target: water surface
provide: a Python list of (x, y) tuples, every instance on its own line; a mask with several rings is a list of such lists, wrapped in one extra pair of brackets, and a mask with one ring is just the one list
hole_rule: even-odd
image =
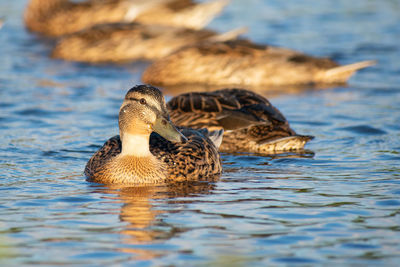
[(82, 172), (87, 160), (106, 139), (118, 133), (117, 117), (119, 106), (127, 89), (139, 82), (145, 63), (94, 66), (48, 59), (52, 42), (25, 31), (21, 18), (25, 0), (4, 1), (0, 6), (0, 16), (5, 16), (6, 22), (0, 33), (0, 191), (0, 261), (5, 265), (68, 265), (209, 266), (324, 265), (379, 265), (396, 266), (400, 258), (400, 52), (400, 4), (396, 1), (361, 0), (351, 1), (234, 1), (209, 27), (223, 31), (246, 24), (251, 30), (246, 36), (258, 42), (285, 46), (315, 55), (332, 57), (343, 64), (370, 59), (378, 59), (378, 65), (358, 72), (350, 81), (348, 86), (319, 90), (307, 90), (293, 94), (274, 95), (270, 101), (283, 112), (298, 133), (312, 135), (316, 137), (307, 147), (308, 151), (301, 155), (286, 154), (266, 157), (243, 154), (223, 154), (224, 174), (216, 183), (191, 184), (179, 187), (159, 187), (121, 190), (86, 182)]

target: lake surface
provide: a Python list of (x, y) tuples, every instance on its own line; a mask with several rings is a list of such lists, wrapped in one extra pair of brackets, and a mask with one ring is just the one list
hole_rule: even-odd
[(329, 56), (343, 64), (376, 58), (378, 65), (358, 72), (351, 79), (348, 86), (271, 96), (270, 101), (280, 109), (298, 133), (315, 135), (303, 155), (288, 154), (265, 157), (242, 154), (222, 156), (225, 171), (220, 180), (214, 183), (192, 184), (178, 188), (168, 187), (141, 188), (120, 190), (86, 182), (82, 172), (86, 162), (105, 140), (118, 133), (117, 115), (123, 96), (130, 87), (139, 83), (145, 63), (94, 66), (53, 60), (47, 57), (53, 42), (26, 32), (21, 17), (26, 0), (1, 1), (0, 14), (6, 20), (0, 34), (0, 265), (47, 265), (212, 266), (346, 265), (361, 266), (397, 266), (400, 258), (400, 1), (357, 0), (293, 1), (233, 1), (223, 14), (210, 24), (210, 28), (222, 31), (245, 25), (251, 29), (246, 36), (258, 42), (284, 46), (320, 56)]

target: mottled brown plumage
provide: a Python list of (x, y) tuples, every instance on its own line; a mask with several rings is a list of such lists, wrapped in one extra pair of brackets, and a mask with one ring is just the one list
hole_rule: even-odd
[(250, 86), (271, 86), (317, 84), (345, 83), (350, 76), (357, 70), (375, 64), (371, 61), (365, 61), (348, 65), (342, 66), (327, 58), (317, 58), (295, 51), (284, 48), (255, 44), (245, 40), (233, 40), (235, 41), (201, 43), (190, 47), (186, 47), (170, 55), (155, 62), (146, 69), (142, 77), (144, 82), (151, 84), (164, 86), (182, 84), (204, 84)]
[(88, 162), (85, 169), (85, 174), (90, 181), (107, 184), (141, 185), (146, 184), (158, 184), (167, 182), (213, 180), (221, 174), (222, 169), (217, 146), (222, 136), (222, 131), (209, 133), (206, 129), (199, 131), (181, 127), (177, 130), (170, 124), (164, 98), (159, 90), (150, 86), (141, 85), (133, 88), (128, 92), (121, 107), (119, 116), (120, 136), (115, 136), (109, 139), (92, 157)]
[(314, 137), (310, 136), (298, 135), (290, 127), (288, 122), (282, 114), (265, 98), (253, 92), (242, 89), (223, 89), (211, 92), (195, 92), (180, 95), (171, 99), (167, 104), (172, 121), (177, 125), (196, 128), (207, 128), (210, 130), (224, 129), (224, 136), (220, 147), (220, 151), (227, 152), (242, 152), (271, 153), (285, 151), (302, 149), (306, 143)]
[(124, 22), (130, 22), (134, 21), (145, 24), (158, 24), (191, 28), (198, 29), (204, 27), (214, 16), (218, 14), (227, 3), (226, 0), (220, 0), (212, 2), (202, 3), (195, 3), (191, 0), (89, 0), (82, 2), (73, 2), (69, 0), (30, 0), (24, 14), (25, 24), (29, 30), (49, 36), (59, 36), (79, 31), (97, 24)]
[(52, 52), (52, 57), (66, 60), (97, 63), (100, 62), (121, 62), (140, 59), (149, 60), (157, 59), (168, 55), (182, 47), (208, 40), (217, 40), (237, 37), (241, 32), (237, 30), (223, 34), (219, 34), (210, 30), (195, 30), (186, 28), (157, 25), (147, 25), (135, 23), (117, 23), (113, 24), (103, 24), (71, 34), (61, 38)]
[(200, 29), (206, 26), (215, 16), (221, 12), (224, 7), (228, 4), (230, 0), (216, 0), (198, 3), (192, 0), (171, 0), (164, 5), (157, 6), (157, 9), (149, 9), (138, 15), (135, 21), (145, 24), (160, 24), (165, 25), (185, 27), (193, 29)]

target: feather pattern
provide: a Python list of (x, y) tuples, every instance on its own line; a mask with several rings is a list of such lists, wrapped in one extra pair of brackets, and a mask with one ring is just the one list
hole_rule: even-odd
[(341, 68), (339, 64), (328, 58), (313, 57), (290, 49), (272, 46), (255, 44), (247, 40), (231, 40), (223, 42), (206, 42), (183, 48), (168, 56), (156, 61), (145, 70), (142, 76), (142, 80), (147, 83), (163, 86), (170, 86), (184, 84), (202, 84), (230, 86), (234, 85), (260, 87), (265, 86), (299, 85), (322, 84), (343, 84), (358, 70), (375, 64), (375, 61), (364, 61)]
[(26, 27), (31, 31), (40, 33), (47, 36), (55, 37), (79, 31), (97, 24), (125, 22), (138, 22), (144, 24), (154, 24), (176, 26), (197, 29), (203, 28), (206, 24), (218, 14), (228, 2), (227, 0), (217, 0), (204, 3), (197, 3), (191, 0), (90, 0), (82, 2), (76, 2), (69, 0), (30, 0), (25, 11), (24, 18)]
[(299, 135), (290, 127), (288, 122), (281, 112), (270, 103), (267, 99), (260, 95), (250, 91), (242, 89), (223, 89), (211, 92), (195, 92), (183, 94), (171, 99), (167, 104), (172, 121), (177, 125), (196, 128), (207, 128), (211, 130), (224, 129), (225, 131), (222, 143), (219, 149), (224, 152), (246, 152), (267, 153), (283, 151), (303, 149), (305, 143), (312, 139), (312, 136)]
[[(52, 57), (66, 60), (97, 63), (102, 62), (121, 62), (140, 59), (145, 60), (153, 60), (166, 56), (183, 47), (205, 41), (211, 40), (223, 35), (210, 30), (196, 30), (180, 27), (176, 27), (161, 25), (148, 25), (136, 23), (114, 23), (112, 24), (102, 24), (62, 37), (58, 42), (52, 52)], [(235, 38), (238, 36), (231, 33), (230, 38)]]
[[(152, 133), (150, 140), (150, 150), (153, 155), (164, 164), (164, 169), (160, 173), (158, 169), (154, 175), (159, 175), (156, 179), (156, 183), (169, 182), (212, 180), (220, 176), (222, 172), (222, 168), (218, 151), (212, 141), (204, 134), (208, 131), (197, 131), (187, 128), (177, 127), (189, 140), (185, 143), (181, 144), (169, 142), (156, 133)], [(123, 166), (114, 166), (110, 169), (108, 163), (121, 153), (121, 141), (119, 135), (111, 138), (96, 152), (88, 162), (85, 168), (85, 174), (91, 181), (103, 183), (104, 177), (110, 172), (118, 173)], [(118, 177), (118, 183), (132, 183), (129, 179), (129, 170), (121, 173), (121, 177)], [(139, 177), (134, 183), (138, 184), (149, 183), (154, 183), (143, 178)], [(117, 181), (111, 181), (110, 183), (117, 183)]]
[(175, 128), (169, 118), (164, 99), (160, 91), (155, 87), (140, 85), (129, 90), (120, 109), (119, 117), (120, 135), (110, 138), (91, 158), (84, 169), (89, 181), (107, 184), (122, 184), (131, 185), (156, 184), (170, 182), (214, 180), (222, 174), (222, 168), (218, 148), (224, 131), (217, 131), (211, 132), (206, 129), (195, 130), (185, 127)]

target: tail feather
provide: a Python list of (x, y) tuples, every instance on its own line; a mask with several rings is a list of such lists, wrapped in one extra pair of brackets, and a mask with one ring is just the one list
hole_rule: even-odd
[(371, 60), (367, 61), (363, 61), (350, 64), (336, 67), (332, 68), (328, 70), (324, 73), (324, 79), (328, 80), (329, 81), (343, 81), (343, 82), (347, 81), (354, 72), (360, 69), (375, 65), (377, 61)]
[(240, 27), (224, 33), (212, 37), (208, 39), (209, 41), (216, 42), (222, 42), (232, 40), (238, 38), (238, 36), (247, 32), (249, 28), (245, 27)]
[(135, 0), (130, 0), (122, 2), (122, 6), (123, 5), (127, 6), (127, 10), (126, 14), (124, 18), (124, 21), (129, 22), (131, 22), (135, 20), (138, 15), (152, 9), (158, 7), (156, 6), (164, 5), (167, 3), (173, 1), (171, 0), (150, 0), (152, 1), (144, 0), (139, 1)]
[(219, 130), (217, 130), (209, 132), (208, 136), (210, 139), (218, 149), (222, 143), (224, 130), (222, 129)]
[(191, 17), (192, 22), (188, 22), (188, 24), (194, 24), (190, 27), (196, 29), (200, 29), (206, 26), (216, 15), (220, 13), (225, 6), (229, 4), (230, 0), (213, 0), (215, 1), (210, 1), (202, 3), (199, 4), (193, 12), (192, 19)]
[(285, 137), (281, 138), (272, 140), (266, 140), (258, 142), (258, 144), (269, 148), (269, 150), (274, 151), (286, 151), (303, 149), (306, 143), (314, 138), (314, 136), (304, 135), (297, 135), (293, 136)]

